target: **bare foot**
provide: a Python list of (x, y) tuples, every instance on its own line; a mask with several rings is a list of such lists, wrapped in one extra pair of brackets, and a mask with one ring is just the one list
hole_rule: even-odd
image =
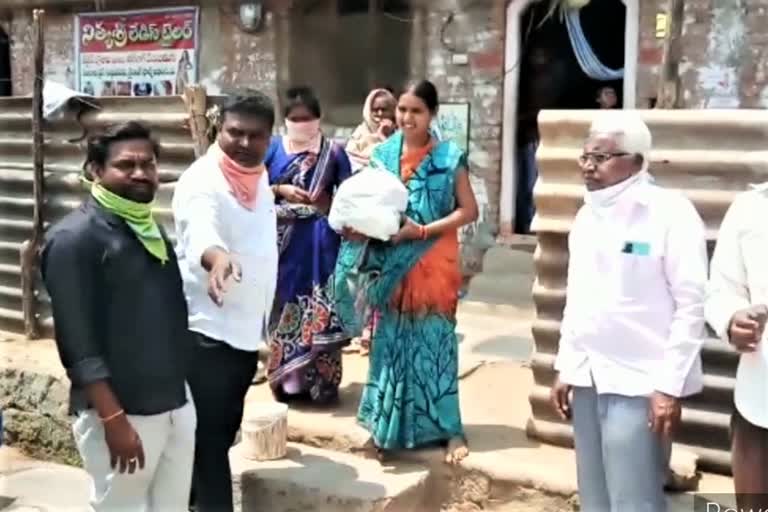
[(358, 448), (352, 450), (353, 453), (357, 453), (364, 458), (377, 460), (381, 463), (384, 459), (384, 451), (375, 444), (373, 438), (370, 438), (362, 447)]
[(449, 464), (457, 465), (469, 455), (469, 449), (464, 438), (460, 437), (455, 437), (450, 440), (446, 449), (446, 454), (445, 461)]
[(360, 356), (365, 357), (369, 355), (370, 351), (370, 338), (369, 338), (364, 337), (360, 339), (360, 353), (359, 351)]
[(372, 335), (372, 331), (371, 327), (366, 327), (363, 331), (361, 337), (359, 338), (360, 350), (360, 355), (364, 357), (369, 355)]

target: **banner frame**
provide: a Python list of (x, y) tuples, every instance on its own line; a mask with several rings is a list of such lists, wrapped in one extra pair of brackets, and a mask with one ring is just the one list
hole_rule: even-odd
[(195, 34), (194, 38), (195, 52), (194, 60), (195, 68), (195, 75), (191, 84), (199, 83), (200, 77), (200, 10), (199, 6), (190, 5), (192, 6), (181, 6), (165, 8), (153, 8), (130, 10), (108, 11), (97, 11), (83, 12), (74, 14), (74, 36), (75, 64), (74, 68), (75, 76), (75, 88), (78, 92), (82, 92), (81, 75), (81, 39), (80, 34), (82, 17), (90, 17), (127, 16), (145, 14), (169, 13), (179, 12), (194, 11), (194, 20)]

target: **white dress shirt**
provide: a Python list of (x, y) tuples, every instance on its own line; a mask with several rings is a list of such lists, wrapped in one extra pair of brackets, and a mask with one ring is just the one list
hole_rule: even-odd
[[(705, 308), (707, 321), (720, 337), (728, 343), (728, 332), (731, 319), (737, 311), (756, 305), (768, 305), (768, 214), (768, 184), (763, 184), (737, 196), (727, 212), (721, 225), (713, 258)], [(768, 428), (768, 337), (764, 335), (756, 352), (741, 354), (738, 368), (734, 398), (736, 407), (746, 421), (763, 428)]]
[[(182, 176), (176, 186), (172, 204), (177, 236), (177, 254), (189, 307), (189, 322), (191, 330), (228, 344), (234, 348), (246, 351), (257, 351), (266, 338), (267, 323), (272, 306), (276, 287), (278, 256), (274, 197), (269, 186), (266, 173), (260, 178), (256, 203), (253, 210), (246, 209), (237, 202), (214, 157), (208, 154), (195, 162)], [(202, 267), (201, 260), (203, 253), (212, 246), (223, 248), (238, 261), (242, 269), (242, 281), (238, 283), (230, 278), (222, 307), (218, 307), (208, 295), (208, 274)]]
[(700, 352), (705, 334), (704, 301), (707, 272), (706, 242), (704, 225), (691, 202), (678, 193), (660, 188), (647, 181), (641, 181), (621, 193), (613, 205), (602, 209), (586, 204), (578, 211), (569, 236), (569, 260), (566, 299), (559, 349), (555, 364), (563, 383), (588, 387), (594, 385), (598, 392), (632, 396), (646, 396), (656, 391), (679, 397), (699, 392), (703, 386)]

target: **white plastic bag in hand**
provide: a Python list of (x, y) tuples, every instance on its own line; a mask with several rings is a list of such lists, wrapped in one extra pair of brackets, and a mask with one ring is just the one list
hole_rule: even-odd
[(342, 183), (336, 192), (328, 219), (331, 228), (340, 233), (345, 228), (351, 229), (368, 237), (384, 241), (388, 240), (399, 231), (402, 215), (405, 211), (408, 203), (408, 191), (400, 179), (388, 171), (370, 167), (366, 167)]

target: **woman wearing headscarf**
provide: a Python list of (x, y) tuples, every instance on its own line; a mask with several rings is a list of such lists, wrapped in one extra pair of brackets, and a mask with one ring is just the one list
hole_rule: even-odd
[[(373, 150), (377, 145), (382, 143), (396, 130), (395, 115), (396, 99), (390, 90), (382, 88), (376, 88), (371, 91), (365, 101), (363, 109), (363, 122), (356, 128), (346, 146), (346, 150), (352, 165), (353, 172), (357, 172), (368, 164)], [(364, 356), (368, 355), (371, 337), (376, 325), (378, 313), (374, 312), (371, 316), (370, 321), (357, 342), (360, 346), (360, 354)]]
[(379, 88), (371, 91), (368, 96), (363, 106), (363, 122), (356, 128), (346, 146), (346, 150), (351, 160), (353, 171), (356, 171), (368, 164), (373, 149), (388, 138), (395, 130), (395, 111), (396, 99), (389, 90)]
[(410, 85), (399, 98), (397, 106), (398, 132), (374, 149), (370, 163), (401, 179), (408, 191), (408, 205), (400, 232), (389, 243), (361, 239), (360, 235), (348, 232), (337, 263), (336, 280), (337, 305), (345, 326), (352, 331), (358, 331), (362, 312), (369, 308), (380, 312), (380, 316), (372, 339), (368, 380), (363, 392), (357, 418), (371, 433), (373, 446), (379, 451), (417, 448), (436, 443), (447, 444), (446, 461), (455, 464), (467, 456), (467, 449), (459, 406), (458, 381), (458, 349), (455, 314), (462, 280), (459, 261), (458, 229), (474, 221), (479, 213), (469, 178), (466, 156), (454, 142), (437, 140), (429, 127), (438, 112), (438, 92), (431, 82), (423, 81)]
[(336, 313), (332, 277), (340, 244), (340, 236), (330, 228), (327, 219), (332, 197), (339, 184), (351, 174), (350, 163), (344, 149), (322, 134), (320, 127), (321, 106), (311, 88), (297, 87), (288, 90), (283, 101), (286, 135), (274, 137), (265, 160), (276, 203), (278, 226), (279, 263), (277, 289), (269, 328), (270, 360), (268, 377), (273, 392), (278, 401), (301, 396), (319, 403), (328, 403), (337, 399), (342, 373), (342, 347), (349, 343), (349, 337), (341, 327)]

